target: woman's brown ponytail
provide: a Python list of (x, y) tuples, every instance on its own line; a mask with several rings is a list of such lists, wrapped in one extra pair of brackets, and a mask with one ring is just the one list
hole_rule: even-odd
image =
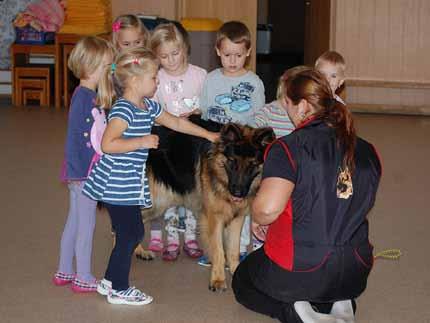
[(298, 73), (289, 78), (285, 81), (286, 93), (294, 104), (299, 104), (302, 98), (312, 105), (315, 110), (314, 115), (318, 118), (322, 119), (327, 125), (335, 130), (338, 144), (344, 151), (343, 168), (348, 168), (352, 173), (355, 167), (354, 160), (354, 154), (356, 142), (356, 134), (351, 114), (345, 105), (339, 102), (333, 97), (329, 84), (323, 75), (314, 69), (310, 69)]

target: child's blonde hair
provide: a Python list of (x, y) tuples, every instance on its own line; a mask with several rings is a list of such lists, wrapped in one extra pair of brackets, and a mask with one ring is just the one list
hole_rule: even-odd
[(69, 57), (68, 62), (68, 67), (72, 72), (76, 78), (81, 79), (87, 79), (102, 63), (103, 59), (105, 55), (109, 54), (113, 55), (113, 49), (109, 42), (101, 38), (93, 36), (87, 36), (79, 40), (74, 47)]
[(345, 73), (346, 67), (346, 63), (344, 57), (339, 53), (335, 51), (326, 51), (326, 52), (319, 56), (315, 63), (315, 67), (318, 71), (320, 69), (322, 65), (326, 64), (330, 64), (334, 65), (337, 69), (343, 76)]
[(166, 43), (173, 43), (183, 49), (185, 53), (185, 57), (187, 57), (189, 53), (190, 44), (189, 43), (188, 36), (185, 30), (181, 31), (177, 28), (175, 24), (171, 23), (159, 24), (155, 29), (154, 29), (150, 38), (149, 44), (149, 48), (156, 54), (160, 46)]
[(124, 89), (129, 85), (128, 80), (134, 76), (138, 77), (143, 74), (148, 73), (154, 69), (158, 69), (159, 61), (153, 52), (143, 48), (135, 48), (123, 52), (117, 55), (112, 65), (107, 67), (103, 73), (98, 88), (98, 102), (102, 108), (110, 108), (115, 99), (123, 95)]
[(146, 47), (150, 35), (148, 31), (143, 23), (140, 18), (135, 15), (129, 14), (125, 15), (121, 15), (116, 18), (112, 24), (112, 43), (117, 50), (119, 48), (118, 39), (118, 32), (121, 30), (131, 28), (135, 28), (141, 32), (143, 40), (143, 47)]
[(300, 65), (288, 69), (285, 71), (279, 79), (277, 89), (276, 95), (276, 99), (279, 100), (285, 99), (286, 95), (286, 82), (288, 78), (293, 76), (294, 75), (303, 71), (312, 69), (313, 68), (304, 65)]
[(249, 30), (245, 24), (241, 22), (237, 21), (231, 21), (223, 24), (217, 33), (216, 42), (216, 49), (220, 49), (222, 41), (225, 39), (229, 39), (233, 43), (239, 44), (243, 43), (248, 51), (251, 47), (251, 35)]

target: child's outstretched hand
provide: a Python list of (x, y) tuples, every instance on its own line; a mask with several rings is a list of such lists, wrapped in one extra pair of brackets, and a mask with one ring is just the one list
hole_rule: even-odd
[(201, 114), (201, 110), (197, 108), (189, 112), (184, 113), (178, 116), (182, 118), (187, 118), (191, 116), (192, 115), (199, 115)]
[(141, 141), (141, 148), (147, 148), (149, 149), (154, 148), (152, 149), (158, 148), (159, 141), (159, 137), (156, 135), (154, 135), (150, 134), (152, 135), (147, 135), (140, 137)]
[(212, 142), (213, 142), (217, 141), (220, 137), (220, 133), (218, 132), (209, 132), (209, 133), (206, 139)]

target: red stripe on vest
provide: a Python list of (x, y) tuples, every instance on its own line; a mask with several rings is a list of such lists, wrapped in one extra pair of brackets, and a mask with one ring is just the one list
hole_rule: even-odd
[[(294, 251), (293, 228), (293, 215), (292, 200), (290, 198), (284, 210), (278, 217), (269, 227), (264, 246), (265, 253), (270, 259), (283, 268), (292, 272), (294, 264)], [(296, 171), (296, 164), (287, 146), (283, 141), (277, 140), (270, 145), (266, 150), (263, 158), (266, 159), (270, 147), (275, 143), (281, 144), (294, 170)]]
[(290, 198), (284, 210), (275, 221), (269, 227), (264, 246), (265, 253), (270, 259), (283, 268), (289, 271), (293, 271), (294, 253), (293, 226), (293, 220), (292, 203)]

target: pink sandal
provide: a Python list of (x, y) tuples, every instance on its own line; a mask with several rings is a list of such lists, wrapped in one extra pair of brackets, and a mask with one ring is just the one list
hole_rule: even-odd
[(59, 286), (63, 286), (72, 283), (76, 277), (76, 275), (74, 274), (67, 274), (60, 272), (56, 272), (52, 280), (54, 285)]
[(151, 238), (148, 249), (154, 252), (161, 252), (163, 250), (164, 246), (162, 240), (158, 238)]
[(195, 240), (190, 240), (186, 242), (185, 241), (183, 248), (185, 252), (189, 257), (194, 258), (198, 258), (202, 256), (203, 254), (203, 253), (202, 249), (200, 249), (197, 241)]
[(162, 257), (163, 260), (168, 261), (176, 261), (180, 253), (179, 246), (177, 243), (169, 243), (163, 252)]

